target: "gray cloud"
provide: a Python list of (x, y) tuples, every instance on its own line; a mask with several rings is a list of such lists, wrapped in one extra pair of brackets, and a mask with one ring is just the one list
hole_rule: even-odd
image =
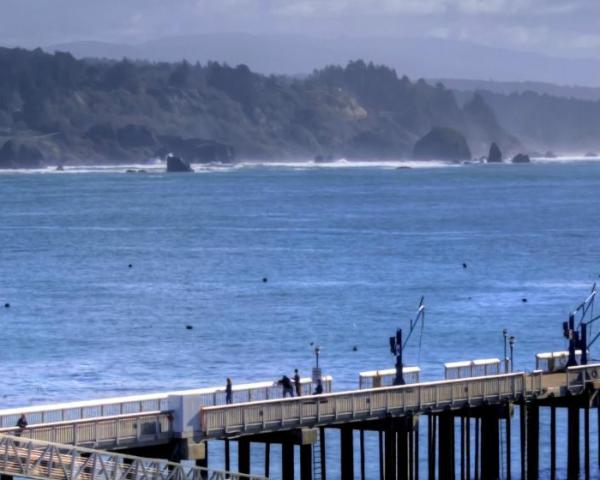
[(0, 43), (32, 46), (87, 39), (122, 42), (135, 42), (163, 36), (221, 32), (274, 33), (298, 33), (317, 36), (355, 37), (379, 35), (396, 37), (409, 36), (425, 36), (462, 40), (491, 46), (533, 51), (551, 55), (573, 57), (599, 57), (600, 36), (597, 20), (600, 16), (600, 2), (589, 0), (101, 0), (0, 0)]

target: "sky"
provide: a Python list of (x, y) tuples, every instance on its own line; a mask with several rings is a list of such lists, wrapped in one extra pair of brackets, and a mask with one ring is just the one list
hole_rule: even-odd
[(466, 41), (484, 45), (570, 58), (600, 58), (600, 0), (100, 0), (0, 0), (0, 45), (32, 47), (84, 40), (135, 43), (166, 36), (205, 33), (239, 32), (256, 34), (291, 33), (319, 37), (356, 37), (376, 35), (390, 37), (426, 37)]

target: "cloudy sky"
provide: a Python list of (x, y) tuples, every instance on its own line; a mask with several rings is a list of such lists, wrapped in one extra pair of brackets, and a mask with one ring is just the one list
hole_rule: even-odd
[(600, 57), (600, 0), (100, 0), (0, 0), (0, 43), (6, 45), (37, 46), (81, 40), (96, 40), (132, 43), (164, 36), (221, 32), (272, 33), (299, 33), (312, 36), (412, 36), (456, 39), (492, 46), (574, 58)]

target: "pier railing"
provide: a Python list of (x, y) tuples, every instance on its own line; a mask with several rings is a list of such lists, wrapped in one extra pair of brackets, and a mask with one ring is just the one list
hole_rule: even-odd
[(266, 480), (266, 477), (210, 469), (165, 461), (131, 456), (58, 444), (0, 435), (0, 474), (44, 480), (226, 480)]
[(506, 399), (514, 400), (536, 393), (541, 393), (541, 382), (534, 377), (523, 373), (514, 373), (491, 376), (440, 381), (400, 386), (361, 390), (316, 396), (214, 407), (205, 407), (201, 409), (201, 424), (204, 435), (208, 437), (219, 437), (234, 433), (251, 433), (347, 421), (380, 418), (390, 415), (421, 411), (427, 409), (457, 408), (467, 405), (476, 405), (486, 402), (499, 402)]
[[(202, 405), (221, 405), (226, 403), (225, 386), (148, 394), (46, 405), (4, 409), (0, 411), (0, 429), (9, 428), (15, 426), (21, 414), (25, 414), (29, 425), (36, 425), (60, 422), (73, 422), (78, 420), (91, 419), (102, 417), (113, 417), (122, 415), (164, 412), (168, 410), (168, 397), (175, 395), (198, 395)], [(233, 386), (233, 403), (246, 402), (282, 397), (282, 388), (275, 382), (246, 383)], [(301, 382), (303, 395), (310, 395), (313, 385), (310, 378), (302, 378)], [(332, 376), (323, 376), (323, 388), (325, 392), (330, 392), (332, 387)]]
[(66, 422), (60, 422), (36, 425), (31, 425), (24, 429), (13, 427), (0, 429), (0, 435), (18, 435), (25, 439), (83, 446), (95, 448), (114, 448), (130, 446), (137, 446), (167, 442), (171, 437), (171, 417), (169, 413), (154, 412), (141, 414), (127, 414), (115, 417), (88, 419)]

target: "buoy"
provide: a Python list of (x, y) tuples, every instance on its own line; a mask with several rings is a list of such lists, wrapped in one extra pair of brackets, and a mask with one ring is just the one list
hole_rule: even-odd
[(267, 277), (263, 277), (262, 280), (263, 283), (267, 283), (268, 282), (268, 278)]
[(10, 308), (10, 303), (5, 303), (4, 306), (6, 308)]
[(130, 264), (129, 263), (128, 268), (132, 268), (132, 266), (134, 265)]
[(527, 298), (523, 298), (520, 300), (524, 303), (527, 303), (528, 302)]
[(193, 326), (191, 325), (186, 325), (186, 329), (191, 330), (193, 329)]
[(467, 264), (466, 263), (462, 263), (463, 269), (466, 269), (467, 268)]
[(359, 348), (355, 345), (354, 345), (352, 350), (355, 351), (359, 350), (357, 349)]

